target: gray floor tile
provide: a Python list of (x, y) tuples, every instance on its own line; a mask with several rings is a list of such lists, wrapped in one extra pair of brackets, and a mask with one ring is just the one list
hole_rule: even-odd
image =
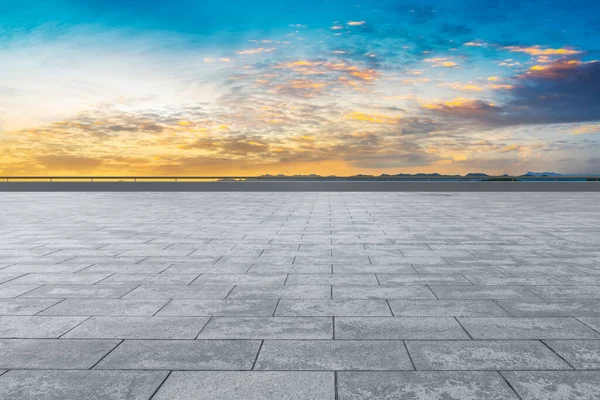
[(12, 281), (12, 282), (20, 284), (77, 284), (92, 285), (104, 279), (110, 275), (108, 274), (85, 274), (63, 273), (33, 273), (24, 275)]
[(385, 300), (290, 300), (284, 299), (280, 301), (275, 315), (280, 316), (392, 316), (389, 307)]
[(39, 285), (17, 284), (11, 282), (7, 282), (0, 285), (0, 299), (6, 299), (15, 298), (19, 296), (29, 292), (41, 286)]
[(210, 285), (203, 286), (199, 285), (141, 285), (123, 297), (129, 299), (139, 298), (142, 299), (160, 299), (164, 298), (168, 299), (181, 298), (218, 299), (224, 299), (234, 286)]
[(118, 298), (124, 295), (134, 288), (126, 285), (75, 285), (45, 285), (38, 288), (23, 295), (22, 298)]
[(412, 372), (339, 372), (338, 377), (338, 386), (339, 400), (355, 400), (370, 399), (393, 400), (397, 399), (410, 400), (515, 400), (519, 399), (497, 372), (431, 372), (416, 371)]
[(523, 400), (537, 400), (541, 399), (548, 400), (597, 400), (600, 392), (600, 371), (541, 371), (537, 372), (531, 371), (515, 371), (513, 372), (501, 372), (519, 394)]
[(68, 338), (111, 339), (194, 339), (202, 329), (209, 319), (208, 317), (146, 317), (136, 316), (132, 317), (112, 316), (97, 316), (89, 319), (69, 332), (63, 337)]
[(479, 274), (480, 275), (465, 275), (466, 278), (475, 285), (524, 285), (528, 286), (533, 285), (560, 285), (563, 283), (556, 279), (546, 275), (537, 275), (515, 276), (491, 276)]
[(1, 339), (0, 344), (0, 369), (89, 369), (117, 345), (120, 341), (114, 340), (81, 340), (59, 339)]
[(199, 274), (155, 274), (143, 273), (133, 274), (117, 273), (100, 282), (100, 284), (124, 284), (136, 286), (143, 284), (182, 284), (186, 285), (192, 282)]
[(412, 364), (402, 341), (338, 340), (265, 340), (255, 366), (255, 370), (395, 370), (413, 370)]
[(439, 341), (407, 341), (406, 345), (417, 370), (551, 370), (570, 369), (570, 367), (543, 344), (539, 341), (525, 340), (509, 340)]
[(230, 299), (331, 299), (331, 288), (328, 286), (236, 286), (227, 298)]
[(340, 317), (335, 319), (335, 339), (468, 339), (468, 336), (454, 318), (400, 317)]
[(103, 315), (110, 316), (151, 316), (158, 312), (161, 308), (167, 304), (169, 300), (163, 299), (67, 299), (43, 311), (40, 315), (76, 315), (99, 316)]
[(464, 318), (457, 318), (465, 330), (466, 329), (473, 339), (600, 339), (600, 334), (589, 328), (572, 317), (522, 317)]
[(332, 289), (333, 299), (339, 300), (358, 299), (434, 299), (436, 298), (432, 291), (426, 286), (400, 286), (396, 287), (370, 286), (334, 286)]
[(539, 297), (523, 287), (517, 286), (430, 286), (431, 289), (439, 299), (539, 299)]
[(580, 370), (589, 369), (600, 369), (600, 340), (546, 340), (544, 342), (576, 369)]
[(600, 299), (600, 286), (532, 286), (528, 288), (538, 296), (544, 299)]
[(332, 318), (324, 317), (213, 317), (198, 336), (199, 339), (333, 339), (333, 323)]
[(0, 316), (0, 338), (57, 338), (84, 321), (87, 317), (41, 316)]
[(544, 316), (548, 317), (557, 316), (571, 316), (575, 317), (584, 316), (600, 316), (600, 300), (501, 300), (496, 303), (513, 316)]
[(456, 285), (473, 285), (466, 278), (461, 275), (408, 275), (386, 274), (376, 274), (381, 285)]
[(505, 311), (492, 300), (389, 300), (389, 303), (395, 316), (436, 317), (453, 316), (457, 317), (462, 316), (466, 317), (509, 316), (509, 314)]
[(175, 299), (170, 302), (156, 315), (161, 316), (272, 316), (278, 303), (278, 299), (250, 300), (205, 300)]
[(4, 400), (95, 400), (148, 400), (167, 376), (167, 372), (151, 371), (32, 371), (14, 370), (0, 377), (0, 397)]
[(0, 315), (33, 315), (61, 301), (60, 299), (0, 299)]
[(98, 364), (96, 368), (101, 369), (185, 370), (251, 370), (260, 346), (260, 340), (126, 340)]
[(364, 274), (292, 274), (290, 273), (285, 285), (377, 285), (379, 284), (376, 278), (375, 274)]
[(580, 317), (582, 318), (578, 318), (581, 322), (585, 323), (585, 324), (593, 329), (598, 332), (600, 332), (600, 317)]
[(213, 371), (197, 372), (179, 372), (175, 371), (167, 380), (154, 397), (153, 400), (194, 400), (198, 399), (209, 400), (261, 400), (265, 399), (292, 400), (334, 400), (335, 396), (334, 381), (334, 374), (330, 372), (296, 372), (262, 371), (229, 371), (217, 372)]
[(211, 274), (203, 274), (194, 281), (193, 285), (211, 285), (215, 284), (226, 285), (261, 285), (265, 286), (270, 285), (284, 285), (288, 274), (221, 274), (213, 273)]

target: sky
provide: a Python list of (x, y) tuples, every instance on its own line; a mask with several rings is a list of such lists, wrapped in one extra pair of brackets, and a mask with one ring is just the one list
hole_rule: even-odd
[(531, 170), (579, 174), (600, 174), (600, 4), (591, 0), (540, 1), (447, 0), (443, 1), (263, 0), (25, 0), (0, 2), (0, 175), (209, 175), (311, 174), (330, 175), (417, 173), (465, 174), (470, 172), (521, 174)]

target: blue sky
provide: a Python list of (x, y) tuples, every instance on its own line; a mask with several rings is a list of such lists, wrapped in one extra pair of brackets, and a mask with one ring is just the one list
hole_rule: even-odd
[(479, 171), (491, 173), (522, 173), (528, 170), (550, 170), (573, 173), (600, 173), (600, 53), (600, 7), (591, 1), (435, 1), (427, 2), (371, 1), (353, 3), (339, 0), (290, 2), (272, 1), (105, 1), (28, 0), (0, 5), (0, 162), (0, 172), (7, 174), (113, 173), (204, 174), (318, 173), (327, 174), (421, 172), (460, 173)]

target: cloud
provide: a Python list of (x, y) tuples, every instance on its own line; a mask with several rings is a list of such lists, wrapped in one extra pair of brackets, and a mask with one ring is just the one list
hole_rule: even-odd
[(465, 91), (482, 91), (485, 89), (472, 83), (466, 83), (466, 84), (458, 82), (447, 82), (445, 83), (438, 84), (438, 86), (451, 88), (456, 90)]
[(449, 58), (443, 57), (437, 57), (433, 58), (427, 58), (422, 61), (433, 64), (434, 67), (457, 67), (458, 65), (456, 62), (452, 61), (451, 62)]
[(361, 26), (366, 24), (366, 21), (362, 20), (364, 21), (351, 21), (347, 22), (347, 25), (350, 26)]
[(435, 113), (451, 117), (460, 117), (478, 121), (489, 126), (498, 126), (587, 122), (600, 120), (600, 62), (560, 59), (546, 65), (532, 67), (524, 73), (514, 78), (514, 84), (503, 88), (508, 100), (499, 105), (481, 100), (465, 99), (459, 98), (452, 101), (423, 104), (422, 107)]
[(583, 53), (583, 51), (576, 50), (568, 48), (544, 48), (538, 45), (533, 46), (511, 46), (503, 47), (502, 49), (512, 52), (523, 53), (536, 56), (547, 56), (551, 55), (564, 56), (570, 56), (577, 55)]
[(269, 48), (264, 48), (260, 47), (260, 48), (251, 49), (239, 51), (237, 51), (237, 54), (242, 55), (252, 55), (262, 53), (267, 53), (272, 52), (276, 50), (277, 49), (273, 47)]

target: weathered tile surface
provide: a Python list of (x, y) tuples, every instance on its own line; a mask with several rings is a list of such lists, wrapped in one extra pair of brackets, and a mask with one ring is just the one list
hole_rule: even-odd
[(100, 362), (96, 368), (102, 369), (179, 370), (247, 370), (251, 369), (260, 345), (260, 340), (127, 340)]
[(501, 372), (519, 394), (523, 400), (537, 400), (541, 399), (548, 400), (596, 400), (600, 391), (600, 371), (541, 371), (537, 372), (533, 371), (515, 371), (513, 372)]
[(409, 400), (495, 400), (499, 399), (514, 400), (519, 399), (497, 372), (417, 372), (342, 372), (338, 374), (338, 391), (340, 400), (382, 399), (391, 400), (396, 399)]
[(262, 347), (255, 369), (260, 370), (391, 370), (413, 370), (412, 364), (402, 341), (380, 340), (304, 340), (300, 341), (290, 340), (266, 340)]
[(596, 193), (250, 193), (234, 192), (192, 193), (3, 193), (0, 205), (0, 398), (80, 399), (109, 398), (154, 399), (335, 399), (348, 399), (516, 399), (551, 399), (597, 399), (600, 364), (600, 277), (600, 204)]
[(153, 371), (41, 371), (12, 370), (0, 377), (0, 397), (4, 400), (85, 400), (148, 400), (167, 376), (167, 372)]
[(300, 372), (256, 371), (240, 372), (236, 371), (218, 372), (213, 371), (197, 372), (176, 372), (172, 373), (165, 383), (158, 391), (152, 400), (194, 400), (198, 399), (215, 400), (259, 400), (268, 399), (291, 400), (335, 400), (334, 377), (333, 372)]

